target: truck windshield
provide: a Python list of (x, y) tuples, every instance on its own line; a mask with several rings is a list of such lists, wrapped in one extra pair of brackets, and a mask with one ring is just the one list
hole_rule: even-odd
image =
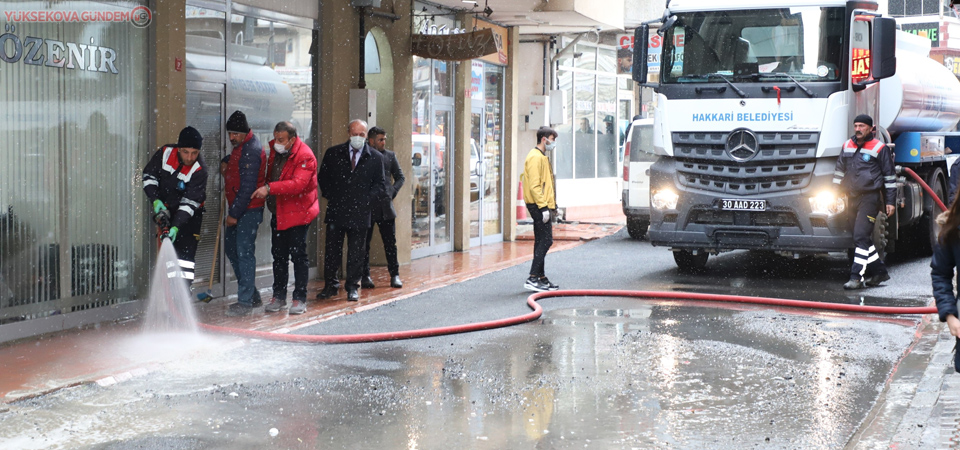
[(739, 82), (769, 82), (768, 78), (756, 75), (767, 73), (785, 73), (802, 82), (839, 81), (844, 37), (844, 9), (840, 7), (791, 7), (777, 9), (694, 12), (677, 14), (677, 20), (663, 35), (663, 50), (661, 70), (661, 83), (696, 83), (717, 82), (715, 75), (734, 78)]

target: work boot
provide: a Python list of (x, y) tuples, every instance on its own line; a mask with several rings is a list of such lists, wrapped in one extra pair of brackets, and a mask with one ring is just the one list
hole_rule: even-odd
[(391, 287), (396, 288), (402, 288), (403, 284), (399, 276), (400, 275), (393, 275), (391, 278), (390, 283)]
[(338, 294), (340, 286), (338, 285), (329, 285), (325, 286), (317, 296), (318, 299), (326, 299), (334, 297)]
[(855, 290), (864, 288), (864, 283), (859, 279), (852, 279), (843, 285), (844, 290)]
[(260, 295), (258, 291), (254, 291), (254, 295), (252, 300), (251, 303), (251, 308), (258, 308), (263, 306), (263, 304)]
[(303, 314), (306, 310), (305, 301), (301, 300), (293, 300), (291, 307), (289, 309), (288, 313), (292, 315)]
[(865, 285), (869, 287), (874, 287), (878, 286), (884, 282), (890, 280), (890, 275), (886, 272), (872, 276), (865, 281)]
[(273, 313), (278, 312), (283, 309), (287, 305), (285, 300), (278, 299), (274, 297), (270, 301), (265, 307), (265, 312), (269, 313)]
[(368, 275), (361, 278), (361, 287), (365, 289), (372, 289), (376, 288), (376, 286), (372, 279), (369, 275)]
[(249, 305), (242, 304), (238, 302), (229, 305), (226, 312), (226, 316), (233, 317), (238, 317), (250, 315), (253, 309), (253, 307)]

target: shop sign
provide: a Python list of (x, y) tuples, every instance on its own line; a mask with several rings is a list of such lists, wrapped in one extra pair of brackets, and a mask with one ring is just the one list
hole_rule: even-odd
[(427, 58), (445, 60), (470, 60), (498, 52), (493, 30), (485, 29), (466, 33), (439, 35), (431, 35), (417, 34), (413, 35), (411, 40), (412, 54)]
[(15, 32), (15, 28), (11, 25), (6, 33), (0, 34), (0, 61), (11, 64), (21, 64), (45, 67), (65, 68), (85, 71), (118, 74), (116, 66), (117, 52), (113, 48), (97, 46), (91, 37), (89, 44), (67, 42), (31, 36), (20, 37)]
[(943, 56), (943, 65), (948, 69), (956, 76), (960, 77), (960, 56)]
[(940, 37), (940, 28), (938, 23), (914, 23), (912, 24), (902, 24), (901, 27), (903, 31), (923, 37), (927, 38), (931, 40), (931, 46), (935, 48), (939, 47)]
[(490, 23), (474, 19), (474, 29), (488, 29), (493, 30), (496, 47), (496, 54), (492, 53), (487, 55), (482, 58), (484, 61), (503, 66), (508, 65), (508, 51), (507, 46), (508, 34), (506, 28)]

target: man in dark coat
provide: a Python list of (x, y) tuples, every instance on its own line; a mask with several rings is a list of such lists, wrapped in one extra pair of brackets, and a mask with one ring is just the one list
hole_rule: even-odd
[(373, 200), (380, 197), (384, 189), (383, 164), (378, 152), (366, 145), (367, 123), (361, 120), (353, 120), (348, 125), (349, 138), (347, 142), (329, 148), (325, 151), (318, 173), (318, 181), (321, 194), (328, 202), (325, 216), (326, 230), (324, 265), (325, 288), (316, 297), (323, 299), (338, 295), (340, 285), (336, 274), (341, 262), (344, 234), (348, 240), (346, 287), (349, 301), (358, 301), (366, 244), (366, 233), (371, 224), (371, 212)]
[(194, 261), (198, 244), (206, 193), (207, 169), (200, 154), (203, 138), (195, 128), (188, 126), (180, 132), (178, 142), (160, 147), (142, 171), (143, 189), (151, 205), (155, 221), (159, 224), (169, 225), (169, 235), (176, 251), (180, 267), (180, 274), (189, 287), (194, 279)]
[[(383, 161), (383, 166), (385, 189), (380, 197), (374, 200), (372, 211), (372, 221), (379, 229), (384, 247), (388, 268), (391, 278), (390, 285), (395, 288), (402, 288), (402, 282), (399, 276), (399, 266), (397, 252), (395, 219), (397, 215), (393, 201), (403, 184), (405, 179), (395, 153), (386, 149), (386, 130), (376, 126), (371, 128), (368, 134), (368, 145), (380, 153)], [(370, 276), (369, 255), (373, 232), (372, 225), (367, 231), (366, 240), (366, 249), (364, 263), (364, 275), (360, 285), (365, 288), (374, 288), (375, 286)]]

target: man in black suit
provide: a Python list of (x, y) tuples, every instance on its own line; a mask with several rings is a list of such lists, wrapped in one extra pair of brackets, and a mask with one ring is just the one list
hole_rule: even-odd
[[(375, 199), (372, 208), (372, 222), (378, 226), (383, 243), (389, 272), (391, 277), (390, 285), (395, 288), (401, 288), (403, 283), (400, 279), (395, 230), (395, 219), (397, 215), (393, 201), (403, 184), (405, 179), (395, 153), (385, 149), (386, 133), (384, 129), (375, 126), (368, 131), (368, 145), (380, 153), (383, 161), (383, 166), (385, 189), (379, 198)], [(369, 255), (373, 232), (372, 225), (367, 231), (366, 240), (366, 250), (364, 264), (364, 276), (361, 281), (361, 288), (374, 288), (375, 284), (370, 276)], [(389, 181), (391, 176), (393, 181)]]
[(324, 269), (325, 286), (317, 297), (323, 299), (338, 295), (340, 285), (336, 273), (342, 260), (343, 239), (346, 234), (348, 248), (346, 286), (349, 301), (358, 301), (366, 244), (366, 233), (371, 224), (372, 200), (380, 197), (384, 191), (383, 164), (379, 153), (366, 145), (367, 123), (361, 120), (352, 120), (348, 126), (349, 138), (347, 142), (328, 148), (324, 154), (318, 173), (318, 182), (321, 194), (328, 202), (325, 216), (326, 230)]

